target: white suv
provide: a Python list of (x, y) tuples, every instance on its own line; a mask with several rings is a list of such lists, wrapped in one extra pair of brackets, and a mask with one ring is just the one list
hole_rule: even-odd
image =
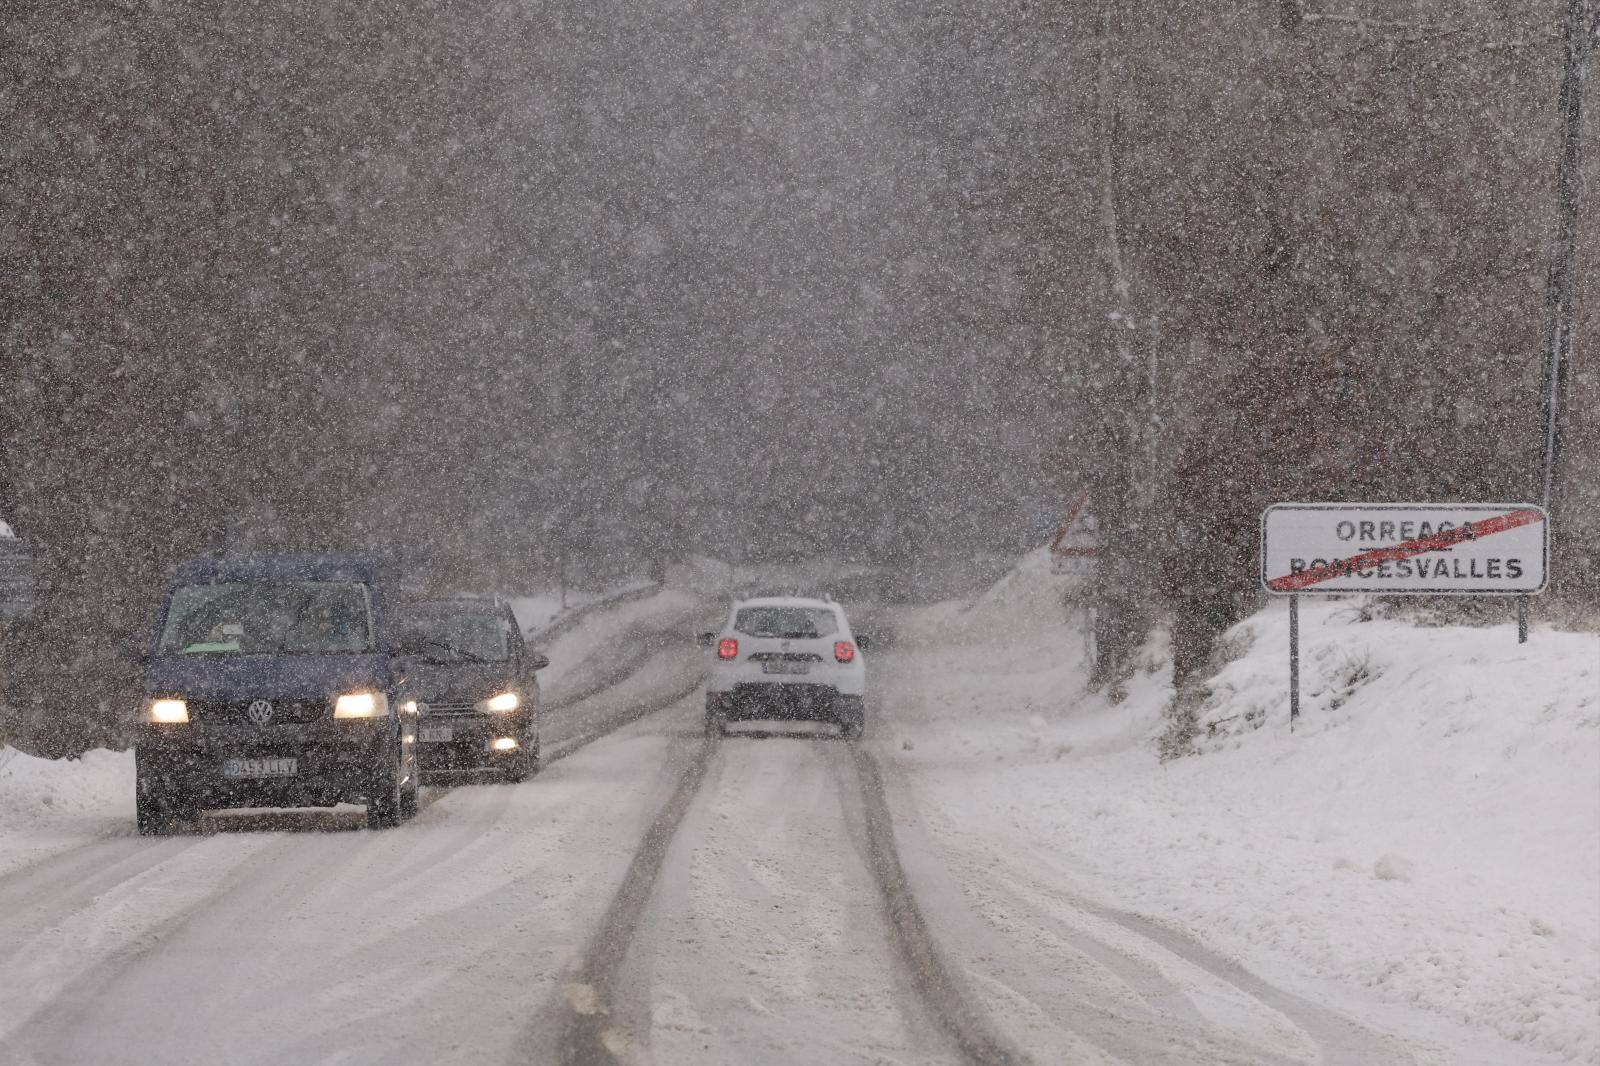
[(853, 634), (842, 608), (833, 601), (796, 597), (766, 597), (735, 601), (720, 632), (701, 634), (701, 642), (712, 650), (706, 695), (707, 732), (723, 733), (729, 721), (778, 719), (819, 721), (837, 724), (846, 738), (858, 738), (864, 729), (865, 641)]

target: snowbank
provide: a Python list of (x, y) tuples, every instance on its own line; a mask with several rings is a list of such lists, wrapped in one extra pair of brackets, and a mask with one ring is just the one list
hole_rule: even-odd
[(1071, 890), (1187, 928), (1272, 981), (1400, 1032), (1437, 1021), (1406, 1039), (1438, 1048), (1442, 1063), (1600, 1062), (1600, 637), (1539, 629), (1520, 647), (1512, 626), (1418, 628), (1396, 621), (1362, 621), (1347, 601), (1303, 604), (1303, 719), (1293, 735), (1288, 729), (1286, 612), (1280, 606), (1254, 616), (1229, 635), (1240, 654), (1212, 679), (1199, 754), (1160, 764), (1154, 746), (1171, 692), (1164, 648), (1152, 646), (1118, 706), (1083, 694), (1082, 642), (1044, 576), (1026, 562), (983, 599), (908, 618), (900, 646), (921, 646), (881, 659), (879, 689), (887, 694), (878, 735), (943, 846), (1072, 881)]
[[(897, 627), (902, 639), (909, 638), (924, 644), (961, 645), (956, 651), (975, 647), (980, 661), (987, 661), (997, 648), (1015, 644), (1023, 653), (1024, 660), (1034, 658), (1049, 635), (1061, 636), (1079, 646), (1084, 642), (1080, 630), (1067, 631), (1076, 611), (1064, 602), (1064, 590), (1078, 587), (1072, 579), (1052, 576), (1049, 549), (1041, 548), (1027, 554), (989, 589), (969, 600), (958, 600), (902, 611)], [(1052, 658), (1059, 666), (1077, 667), (1075, 661)]]
[(676, 642), (686, 648), (694, 647), (696, 627), (706, 609), (703, 600), (683, 590), (665, 589), (643, 599), (635, 599), (591, 611), (569, 629), (565, 629), (541, 648), (552, 663), (539, 677), (547, 700), (561, 701), (608, 679), (620, 679), (662, 647)]
[(634, 597), (653, 587), (649, 581), (637, 581), (598, 592), (567, 590), (565, 607), (560, 592), (547, 591), (543, 593), (508, 597), (507, 602), (525, 636), (536, 637), (554, 625), (582, 612), (599, 609), (611, 601)]
[(0, 874), (98, 838), (134, 833), (134, 772), (132, 752), (91, 751), (74, 760), (53, 760), (34, 757), (6, 747), (0, 747)]

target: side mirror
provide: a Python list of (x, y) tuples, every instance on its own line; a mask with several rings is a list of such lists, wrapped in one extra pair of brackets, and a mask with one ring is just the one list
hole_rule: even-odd
[(547, 668), (550, 664), (550, 659), (545, 654), (535, 652), (528, 654), (525, 660), (528, 670), (537, 671)]
[(855, 634), (855, 642), (858, 648), (863, 651), (869, 650), (872, 642), (869, 636), (861, 634)]
[(698, 635), (698, 644), (703, 647), (713, 647), (716, 641), (716, 634), (713, 632), (703, 632)]

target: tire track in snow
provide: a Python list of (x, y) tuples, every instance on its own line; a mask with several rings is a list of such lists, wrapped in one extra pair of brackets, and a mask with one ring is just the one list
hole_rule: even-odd
[(594, 1066), (616, 1063), (638, 1064), (643, 1058), (633, 1041), (614, 1024), (617, 980), (670, 845), (693, 800), (718, 749), (718, 737), (707, 735), (646, 833), (628, 869), (621, 886), (608, 909), (573, 978), (562, 987), (562, 997), (553, 1012), (558, 1039), (558, 1062)]
[(626, 708), (602, 719), (592, 727), (574, 736), (547, 746), (541, 753), (541, 764), (547, 765), (569, 756), (591, 743), (651, 714), (668, 709), (699, 691), (704, 683), (704, 674), (697, 674), (691, 682), (684, 686)]
[[(98, 995), (188, 926), (253, 886), (262, 870), (279, 870), (293, 849), (293, 836), (277, 833), (276, 839), (242, 838), (239, 853), (228, 856), (227, 866), (201, 866), (191, 873), (209, 880), (187, 900), (174, 898), (171, 888), (153, 893), (156, 909), (141, 913), (142, 880), (164, 878), (175, 885), (188, 879), (181, 864), (165, 871), (165, 861), (149, 864), (142, 873), (119, 881), (93, 902), (130, 905), (133, 915), (101, 917), (82, 929), (66, 924), (87, 912), (87, 907), (69, 911), (60, 926), (28, 935), (17, 958), (37, 960), (47, 947), (39, 941), (42, 936), (74, 933), (97, 941), (106, 935), (101, 927), (111, 921), (116, 934), (92, 957), (85, 955), (59, 984), (36, 985), (20, 1016), (4, 1017), (0, 1035), (10, 1048), (26, 1048), (45, 1035), (65, 1027), (97, 1001)], [(335, 858), (336, 862), (354, 861), (355, 849)], [(46, 1062), (50, 1059), (36, 1056), (15, 1061)], [(314, 873), (324, 873), (329, 867), (325, 865)]]
[(199, 844), (204, 838), (200, 836), (174, 837), (157, 840), (131, 836), (132, 824), (130, 820), (130, 836), (98, 841), (44, 858), (0, 876), (0, 914), (14, 915), (27, 910), (46, 896), (53, 912), (59, 915), (93, 903), (100, 895)]
[(896, 846), (892, 816), (885, 797), (882, 775), (875, 759), (863, 744), (853, 742), (849, 747), (862, 802), (868, 849), (868, 864), (881, 895), (894, 944), (913, 983), (932, 1017), (937, 1019), (966, 1062), (974, 1066), (1015, 1066), (1032, 1061), (1008, 1042), (991, 1023), (975, 997), (940, 952), (908, 883)]
[[(644, 1037), (628, 1031), (622, 1017), (648, 1015), (648, 1007), (622, 1002), (621, 975), (674, 838), (694, 802), (723, 741), (709, 734), (649, 829), (633, 859), (627, 875), (571, 981), (564, 985), (561, 996), (537, 1028), (558, 1031), (558, 1061), (564, 1066), (640, 1066), (651, 1061)], [(850, 762), (858, 788), (867, 846), (864, 864), (881, 897), (883, 919), (902, 974), (931, 1017), (937, 1020), (963, 1062), (973, 1066), (1024, 1066), (1032, 1061), (998, 1034), (956, 974), (944, 963), (909, 887), (897, 853), (892, 822), (876, 762), (861, 744), (841, 741), (850, 752)], [(841, 833), (840, 847), (848, 848), (848, 835)], [(753, 742), (772, 742), (773, 733)]]
[(623, 643), (627, 650), (620, 656), (611, 657), (610, 666), (600, 675), (573, 692), (565, 693), (542, 702), (541, 710), (547, 712), (561, 711), (586, 701), (624, 683), (637, 673), (658, 653), (681, 641), (672, 640), (665, 634), (645, 630), (639, 627), (632, 627), (627, 632), (628, 638)]
[(1042, 880), (983, 848), (935, 841), (928, 820), (921, 816), (903, 765), (887, 762), (895, 807), (913, 828), (905, 846), (912, 872), (925, 897), (938, 903), (945, 919), (942, 937), (952, 958), (967, 960), (987, 999), (1004, 1003), (1008, 1025), (1031, 1026), (1039, 1055), (1064, 1059), (1135, 1064), (1208, 1062), (1276, 1066), (1314, 1062), (1327, 1066), (1401, 1065), (1417, 1059), (1393, 1039), (1318, 1003), (1274, 985), (1174, 925), (1093, 901), (1068, 887), (1072, 880), (1064, 875)]

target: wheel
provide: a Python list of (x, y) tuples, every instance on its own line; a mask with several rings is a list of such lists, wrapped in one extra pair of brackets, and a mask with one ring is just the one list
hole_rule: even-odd
[(860, 697), (840, 698), (835, 705), (834, 713), (844, 739), (851, 740), (860, 739), (864, 732), (864, 706)]
[(407, 788), (401, 794), (399, 804), (399, 821), (408, 821), (416, 816), (418, 809), (418, 801), (420, 790), (420, 769), (414, 769)]
[(399, 761), (400, 757), (397, 752), (394, 763), (376, 773), (371, 795), (366, 808), (367, 825), (369, 829), (376, 830), (392, 828), (398, 826), (404, 818), (404, 791), (402, 787)]
[(139, 834), (145, 836), (170, 834), (179, 823), (190, 820), (199, 812), (187, 804), (174, 802), (159, 793), (155, 786), (143, 780), (139, 780), (136, 789), (136, 821)]
[(708, 694), (706, 700), (706, 735), (724, 736), (727, 732), (727, 717), (726, 706), (718, 696)]
[(516, 784), (524, 782), (533, 770), (533, 757), (525, 752), (508, 761), (504, 774), (505, 783)]

